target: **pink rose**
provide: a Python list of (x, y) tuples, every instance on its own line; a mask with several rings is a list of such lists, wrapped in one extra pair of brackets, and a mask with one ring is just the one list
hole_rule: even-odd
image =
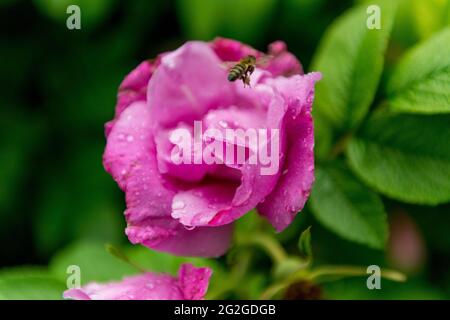
[(85, 300), (200, 300), (204, 298), (209, 284), (209, 279), (212, 273), (211, 269), (207, 268), (196, 268), (192, 265), (184, 263), (181, 267), (177, 278), (167, 274), (156, 274), (148, 272), (143, 274), (125, 278), (119, 282), (112, 282), (104, 284), (90, 283), (80, 289), (70, 289), (65, 291), (63, 295), (65, 299)]
[[(144, 61), (124, 79), (119, 89), (115, 118), (106, 125), (107, 145), (104, 154), (104, 166), (126, 193), (127, 208), (125, 212), (127, 223), (126, 233), (132, 243), (139, 243), (151, 248), (180, 255), (207, 256), (223, 255), (229, 246), (234, 221), (255, 207), (279, 232), (287, 227), (307, 201), (314, 178), (313, 127), (311, 112), (315, 82), (321, 78), (319, 73), (302, 74), (302, 67), (296, 58), (288, 52), (283, 42), (274, 42), (266, 56), (252, 48), (233, 40), (220, 38), (210, 43), (194, 41), (188, 42), (175, 51), (161, 54), (153, 61)], [(223, 138), (223, 145), (255, 154), (267, 147), (276, 161), (271, 161), (269, 169), (263, 161), (235, 164), (206, 164), (194, 147), (182, 155), (194, 159), (192, 163), (174, 163), (173, 155), (176, 145), (172, 139), (175, 132), (182, 131), (195, 134), (195, 125), (200, 123), (202, 132), (214, 130), (225, 135), (226, 130), (270, 130), (271, 134), (266, 144), (249, 145)], [(242, 81), (228, 82), (226, 65), (247, 55), (253, 55), (262, 62), (251, 76), (251, 87), (244, 87)], [(204, 148), (210, 141), (203, 136), (199, 147)]]

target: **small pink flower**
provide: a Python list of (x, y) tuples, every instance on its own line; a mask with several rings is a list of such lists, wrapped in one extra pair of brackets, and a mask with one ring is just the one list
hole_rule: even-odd
[(209, 279), (212, 273), (211, 269), (207, 268), (196, 268), (190, 264), (183, 264), (179, 271), (178, 277), (174, 277), (166, 274), (156, 274), (148, 272), (143, 274), (125, 278), (119, 282), (112, 282), (104, 284), (90, 283), (80, 289), (70, 289), (64, 292), (64, 298), (78, 300), (200, 300), (204, 298), (209, 284)]
[[(314, 178), (314, 164), (313, 151), (314, 141), (311, 111), (315, 82), (321, 78), (319, 73), (302, 74), (302, 67), (296, 58), (286, 50), (286, 45), (279, 41), (270, 45), (268, 56), (238, 41), (219, 38), (210, 43), (195, 41), (186, 43), (175, 51), (162, 54), (153, 61), (144, 61), (124, 79), (119, 89), (115, 118), (106, 124), (107, 145), (104, 155), (104, 166), (126, 193), (127, 208), (125, 212), (127, 223), (126, 233), (132, 243), (139, 243), (151, 248), (180, 255), (205, 256), (220, 256), (228, 249), (234, 221), (255, 207), (261, 215), (267, 218), (278, 231), (285, 229), (303, 207), (309, 195)], [(274, 129), (279, 131), (279, 165), (272, 175), (261, 175), (261, 164), (246, 163), (242, 165), (191, 163), (174, 164), (170, 158), (174, 146), (169, 138), (175, 129), (184, 128), (192, 132), (195, 121), (201, 121), (203, 129)], [(251, 87), (244, 87), (242, 81), (228, 82), (226, 65), (248, 55), (253, 55), (264, 62), (251, 75)]]

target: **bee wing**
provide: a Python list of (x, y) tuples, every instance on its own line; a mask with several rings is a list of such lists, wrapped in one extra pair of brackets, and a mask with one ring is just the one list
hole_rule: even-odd
[(267, 67), (268, 64), (271, 59), (275, 56), (268, 54), (258, 58), (256, 62), (256, 66), (259, 67)]
[(225, 61), (221, 63), (221, 66), (225, 68), (227, 70), (231, 69), (234, 66), (238, 63), (240, 62), (238, 61)]

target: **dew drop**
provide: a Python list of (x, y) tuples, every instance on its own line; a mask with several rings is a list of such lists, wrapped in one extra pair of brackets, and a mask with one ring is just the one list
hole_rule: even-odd
[(228, 127), (228, 123), (225, 121), (221, 120), (217, 123), (223, 128), (227, 128)]
[(178, 210), (182, 209), (186, 206), (184, 202), (180, 200), (179, 200), (172, 202), (172, 209), (174, 210)]

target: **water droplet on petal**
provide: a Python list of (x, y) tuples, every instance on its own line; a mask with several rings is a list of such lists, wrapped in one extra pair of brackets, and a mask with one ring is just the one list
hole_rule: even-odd
[(195, 226), (189, 226), (185, 225), (185, 227), (184, 225), (185, 229), (191, 231), (195, 229)]
[(128, 135), (127, 137), (127, 141), (130, 142), (131, 142), (135, 139), (134, 138), (132, 135)]
[(228, 127), (228, 123), (225, 121), (221, 120), (217, 123), (223, 128), (227, 128)]
[(172, 209), (174, 210), (178, 210), (182, 209), (186, 206), (184, 202), (180, 200), (177, 200), (172, 203)]

